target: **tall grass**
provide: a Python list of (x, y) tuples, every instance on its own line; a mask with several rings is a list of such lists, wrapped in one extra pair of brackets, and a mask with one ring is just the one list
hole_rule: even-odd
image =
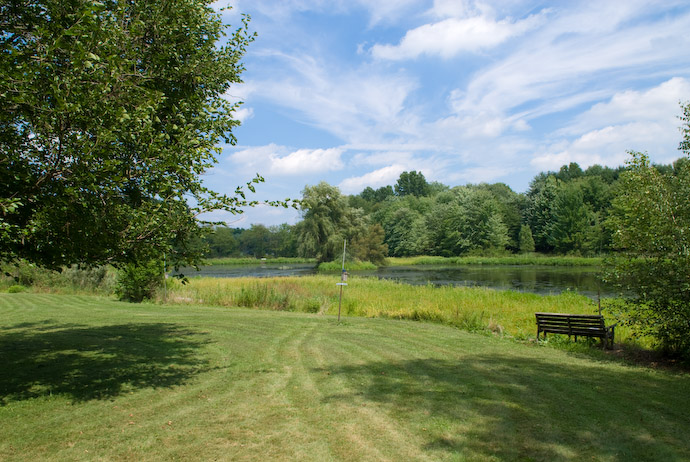
[[(345, 263), (345, 267), (349, 273), (351, 271), (374, 270), (378, 269), (376, 265), (370, 262), (356, 261), (349, 261)], [(318, 269), (319, 272), (324, 273), (330, 272), (331, 273), (340, 273), (342, 268), (342, 261), (334, 261), (332, 262), (323, 262), (319, 264)]]
[(226, 257), (222, 258), (212, 258), (204, 260), (203, 264), (208, 266), (225, 265), (255, 265), (263, 263), (270, 264), (316, 264), (316, 260), (313, 258), (285, 257), (281, 257), (261, 259), (249, 257)]
[(103, 295), (112, 294), (116, 285), (116, 270), (109, 266), (90, 268), (66, 267), (59, 271), (55, 271), (39, 267), (26, 262), (21, 262), (16, 265), (6, 264), (0, 267), (0, 290), (8, 290), (16, 292), (30, 288), (35, 291), (48, 292), (90, 293)]
[(538, 254), (520, 254), (518, 255), (512, 255), (491, 257), (473, 256), (451, 257), (427, 256), (405, 257), (391, 257), (387, 259), (387, 264), (391, 266), (437, 265), (531, 265), (554, 266), (602, 266), (604, 259), (599, 257), (557, 256), (553, 256)]
[[(496, 256), (473, 256), (451, 257), (429, 256), (401, 257), (388, 257), (386, 264), (390, 266), (437, 265), (537, 265), (560, 266), (600, 266), (604, 259), (599, 257), (557, 256), (532, 253), (527, 254)], [(260, 259), (245, 257), (230, 257), (209, 259), (204, 261), (204, 265), (255, 265), (261, 263)], [(280, 257), (278, 258), (268, 258), (262, 261), (269, 264), (304, 264), (311, 263), (316, 264), (316, 260), (312, 258)], [(377, 265), (367, 262), (346, 262), (347, 271), (367, 270), (375, 269)], [(320, 263), (319, 271), (341, 270), (341, 262), (339, 261)]]
[[(352, 276), (344, 289), (341, 309), (343, 315), (350, 316), (427, 321), (454, 326), (471, 332), (490, 332), (522, 339), (535, 337), (536, 330), (534, 312), (596, 313), (598, 308), (589, 298), (573, 292), (545, 296), (511, 291), (498, 291), (486, 288), (474, 288), (443, 286), (413, 286), (392, 281)], [(301, 277), (256, 278), (192, 278), (186, 286), (176, 281), (169, 281), (167, 303), (202, 304), (224, 306), (239, 306), (288, 311), (336, 314), (339, 306), (339, 278), (334, 276), (317, 275)], [(624, 329), (619, 329), (623, 336), (618, 335), (617, 340), (628, 336)]]

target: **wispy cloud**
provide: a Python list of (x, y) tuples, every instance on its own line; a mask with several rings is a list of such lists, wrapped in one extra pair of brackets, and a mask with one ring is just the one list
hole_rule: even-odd
[(456, 112), (473, 114), (490, 109), (502, 114), (518, 110), (522, 105), (531, 104), (531, 110), (524, 113), (528, 119), (531, 111), (539, 115), (547, 114), (552, 104), (564, 111), (562, 101), (570, 101), (574, 104), (583, 104), (582, 98), (572, 98), (576, 95), (598, 95), (591, 90), (595, 88), (613, 93), (620, 84), (632, 81), (650, 69), (663, 69), (672, 73), (674, 68), (687, 70), (688, 39), (667, 43), (666, 37), (685, 37), (690, 24), (690, 15), (680, 15), (649, 22), (636, 21), (640, 14), (647, 11), (633, 8), (634, 4), (611, 4), (601, 1), (585, 11), (562, 11), (521, 44), (518, 49), (494, 65), (479, 72), (464, 90), (455, 93), (450, 102)]
[(336, 65), (329, 64), (326, 59), (310, 56), (293, 56), (277, 52), (269, 58), (284, 63), (286, 72), (279, 76), (271, 76), (270, 80), (254, 80), (252, 84), (253, 98), (264, 100), (297, 111), (304, 123), (321, 128), (350, 143), (376, 138), (373, 134), (397, 133), (404, 130), (412, 117), (405, 117), (404, 111), (407, 97), (417, 86), (416, 82), (402, 73), (387, 73), (366, 65), (356, 69), (341, 69)]
[(407, 32), (398, 45), (377, 44), (372, 47), (371, 52), (375, 58), (391, 60), (400, 60), (411, 59), (424, 55), (437, 55), (445, 59), (451, 58), (462, 52), (470, 52), (475, 53), (485, 49), (494, 47), (533, 28), (542, 21), (540, 16), (531, 16), (523, 20), (517, 20), (505, 19), (497, 20), (484, 16), (475, 16), (467, 18), (450, 18), (431, 24), (425, 24)]
[(343, 168), (342, 156), (343, 150), (339, 148), (317, 149), (300, 149), (290, 152), (286, 147), (269, 144), (271, 145), (241, 149), (230, 156), (231, 161), (242, 166), (245, 171), (259, 171), (272, 177), (299, 176), (310, 175), (339, 170)]
[(395, 183), (402, 172), (406, 170), (404, 166), (395, 164), (385, 167), (360, 176), (348, 178), (342, 181), (339, 185), (340, 189), (345, 193), (350, 194), (355, 194), (360, 192), (367, 187), (377, 188), (382, 186), (391, 185)]
[(598, 164), (614, 166), (622, 164), (628, 150), (647, 151), (651, 153), (667, 153), (661, 161), (669, 161), (678, 156), (675, 150), (679, 143), (680, 109), (679, 102), (690, 96), (690, 80), (682, 78), (673, 78), (644, 92), (629, 90), (617, 93), (607, 101), (595, 105), (575, 118), (574, 122), (557, 131), (562, 136), (561, 140), (546, 148), (530, 162), (540, 170), (554, 170), (565, 163), (578, 162), (583, 167)]

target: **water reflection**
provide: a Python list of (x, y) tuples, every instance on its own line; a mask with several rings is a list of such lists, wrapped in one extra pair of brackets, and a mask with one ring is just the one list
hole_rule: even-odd
[[(595, 300), (600, 292), (601, 297), (615, 296), (614, 291), (600, 281), (598, 275), (599, 267), (566, 267), (519, 265), (476, 265), (458, 266), (424, 265), (422, 266), (401, 266), (383, 267), (376, 270), (355, 272), (355, 275), (362, 277), (375, 277), (381, 279), (389, 279), (415, 285), (431, 285), (479, 286), (502, 290), (512, 290), (535, 293), (544, 295), (560, 293), (567, 290), (574, 290)], [(316, 274), (314, 266), (310, 264), (264, 264), (251, 266), (221, 265), (202, 267), (199, 273), (192, 269), (183, 269), (182, 273), (188, 276), (223, 277), (257, 277), (300, 276)]]
[(613, 290), (601, 282), (598, 275), (599, 267), (563, 267), (520, 265), (498, 265), (494, 266), (476, 265), (466, 266), (424, 266), (388, 267), (360, 274), (386, 279), (393, 279), (412, 284), (422, 284), (468, 286), (479, 286), (502, 290), (513, 290), (543, 294), (557, 294), (567, 290), (574, 290), (595, 299), (600, 291), (602, 297), (615, 295)]

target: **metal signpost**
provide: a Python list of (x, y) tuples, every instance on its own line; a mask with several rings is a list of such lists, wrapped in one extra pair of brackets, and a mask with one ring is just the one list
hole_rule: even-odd
[(346, 239), (344, 242), (343, 256), (342, 261), (341, 282), (335, 285), (340, 286), (340, 296), (339, 301), (338, 318), (338, 322), (340, 322), (341, 313), (341, 309), (343, 289), (344, 286), (347, 286), (347, 280), (348, 274), (345, 268), (345, 261), (346, 243)]

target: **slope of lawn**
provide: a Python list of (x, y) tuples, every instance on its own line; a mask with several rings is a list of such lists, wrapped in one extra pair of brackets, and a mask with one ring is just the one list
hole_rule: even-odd
[(95, 297), (20, 293), (0, 295), (0, 461), (51, 460), (303, 460), (307, 461), (416, 460), (534, 460), (671, 461), (690, 460), (690, 376), (599, 361), (554, 349), (468, 333), (444, 325), (382, 319), (346, 318), (338, 325), (333, 316), (198, 306), (132, 305)]

